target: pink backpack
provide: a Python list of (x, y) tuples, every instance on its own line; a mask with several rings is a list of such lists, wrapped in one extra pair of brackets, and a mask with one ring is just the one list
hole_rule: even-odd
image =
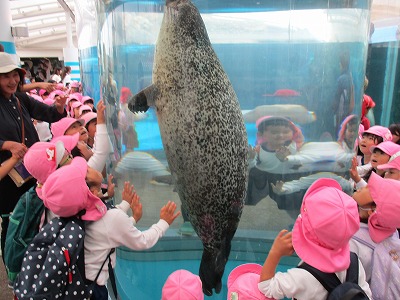
[(373, 300), (394, 300), (399, 299), (400, 291), (400, 238), (392, 236), (377, 244), (371, 240), (368, 230), (360, 230), (352, 237), (357, 241), (367, 246), (373, 250), (372, 265), (372, 271), (370, 287), (372, 292)]

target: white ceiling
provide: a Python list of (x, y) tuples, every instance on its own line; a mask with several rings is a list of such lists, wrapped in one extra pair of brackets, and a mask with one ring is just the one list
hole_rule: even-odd
[[(73, 46), (77, 47), (76, 28), (75, 23), (74, 0), (5, 0), (10, 2), (12, 18), (12, 26), (21, 26), (28, 27), (29, 33), (29, 37), (14, 38), (18, 54), (24, 57), (62, 57), (62, 49), (67, 47), (67, 18), (71, 19), (71, 29)], [(400, 0), (373, 0), (371, 15), (371, 20), (375, 25), (376, 28), (396, 25), (400, 25)]]

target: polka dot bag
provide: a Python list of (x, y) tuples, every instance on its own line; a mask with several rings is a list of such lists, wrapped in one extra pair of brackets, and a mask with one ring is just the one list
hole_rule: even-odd
[(15, 294), (18, 299), (77, 299), (89, 299), (92, 292), (90, 287), (85, 284), (84, 263), (84, 238), (85, 234), (83, 221), (75, 217), (70, 218), (56, 218), (52, 220), (37, 234), (28, 248), (22, 263), (21, 270), (14, 285), (14, 290)]

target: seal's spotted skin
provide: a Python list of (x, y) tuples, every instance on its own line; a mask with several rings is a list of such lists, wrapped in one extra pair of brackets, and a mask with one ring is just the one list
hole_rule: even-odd
[(189, 0), (168, 0), (156, 47), (153, 75), (153, 84), (133, 97), (128, 105), (133, 112), (147, 110), (148, 106), (155, 105), (163, 143), (169, 165), (176, 182), (176, 189), (193, 226), (204, 245), (203, 255), (199, 274), (203, 283), (203, 290), (206, 295), (212, 295), (212, 289), (219, 293), (221, 289), (221, 280), (230, 251), (232, 239), (237, 228), (242, 211), (246, 189), (247, 151), (247, 138), (242, 115), (235, 92), (210, 43), (205, 26), (197, 9)]

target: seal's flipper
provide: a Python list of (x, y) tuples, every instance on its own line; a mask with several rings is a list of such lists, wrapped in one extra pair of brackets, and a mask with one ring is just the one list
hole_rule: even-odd
[(151, 85), (146, 88), (142, 90), (137, 94), (132, 97), (128, 102), (128, 108), (133, 112), (145, 112), (148, 110), (150, 106), (154, 106), (155, 100), (155, 98), (157, 94), (157, 89), (155, 85)]
[(213, 288), (217, 294), (220, 293), (222, 286), (222, 282), (221, 282), (225, 267), (228, 258), (226, 255), (227, 251), (223, 250), (223, 251), (218, 250), (218, 252), (211, 252), (207, 249), (204, 249), (200, 266), (199, 275), (202, 282), (203, 293), (208, 296), (212, 296), (213, 292)]

